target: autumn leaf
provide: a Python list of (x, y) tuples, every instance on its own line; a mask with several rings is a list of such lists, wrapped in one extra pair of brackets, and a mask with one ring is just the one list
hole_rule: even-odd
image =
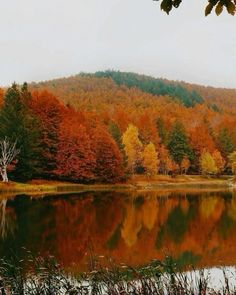
[(221, 0), (217, 5), (215, 9), (215, 12), (218, 17), (222, 12), (223, 10), (223, 6), (221, 2)]

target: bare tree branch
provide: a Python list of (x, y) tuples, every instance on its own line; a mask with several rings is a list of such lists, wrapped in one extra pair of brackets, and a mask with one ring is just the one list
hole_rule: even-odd
[(0, 173), (2, 177), (3, 182), (8, 182), (7, 169), (8, 165), (10, 165), (15, 158), (20, 152), (20, 149), (17, 149), (17, 141), (16, 139), (14, 143), (11, 143), (6, 137), (2, 140), (0, 140)]

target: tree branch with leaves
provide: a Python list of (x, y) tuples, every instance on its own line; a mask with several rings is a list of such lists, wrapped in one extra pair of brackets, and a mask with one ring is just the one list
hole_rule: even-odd
[[(220, 15), (222, 12), (224, 8), (225, 8), (228, 13), (232, 15), (236, 14), (235, 13), (236, 7), (236, 0), (208, 0), (208, 4), (205, 9), (205, 16), (209, 15), (212, 11), (214, 8), (215, 10), (216, 15)], [(178, 8), (182, 2), (182, 0), (162, 0), (160, 6), (161, 10), (165, 11), (168, 15), (173, 8)], [(155, 1), (160, 1), (158, 0), (152, 0)]]

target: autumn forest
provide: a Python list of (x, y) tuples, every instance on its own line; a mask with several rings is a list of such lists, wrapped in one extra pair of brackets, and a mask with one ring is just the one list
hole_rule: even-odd
[[(149, 77), (136, 74), (111, 71), (106, 71), (93, 74), (82, 73), (76, 76), (37, 83), (18, 85), (14, 83), (11, 87), (0, 90), (1, 109), (0, 114), (0, 137), (17, 151), (9, 164), (6, 168), (11, 180), (27, 181), (34, 178), (63, 180), (75, 182), (88, 183), (121, 182), (126, 180), (130, 175), (137, 174), (144, 175), (148, 178), (158, 174), (174, 175), (179, 174), (194, 174), (213, 175), (230, 174), (236, 170), (236, 132), (234, 127), (236, 123), (236, 90), (230, 89), (219, 89)], [(5, 168), (1, 162), (1, 171)], [(0, 151), (3, 152), (3, 144)]]

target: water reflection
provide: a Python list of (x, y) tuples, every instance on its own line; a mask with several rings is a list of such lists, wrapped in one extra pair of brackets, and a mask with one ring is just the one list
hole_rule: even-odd
[(211, 192), (197, 193), (144, 191), (146, 192), (126, 193), (117, 192), (89, 193), (77, 195), (52, 196), (41, 199), (36, 199), (25, 196), (18, 196), (9, 200), (3, 198), (0, 202), (0, 233), (1, 237), (0, 250), (1, 256), (7, 256), (13, 251), (23, 258), (24, 254), (22, 247), (29, 249), (35, 254), (40, 253), (44, 256), (48, 253), (53, 254), (66, 267), (71, 267), (76, 271), (85, 269), (87, 260), (86, 254), (92, 245), (94, 252), (100, 255), (105, 255), (113, 257), (118, 261), (131, 265), (139, 265), (144, 264), (154, 258), (162, 259), (166, 254), (172, 254), (182, 265), (191, 264), (206, 266), (212, 266), (224, 264), (231, 265), (236, 265), (236, 196), (229, 192)]
[(15, 234), (14, 233), (16, 225), (16, 218), (14, 210), (11, 209), (6, 207), (7, 203), (7, 199), (2, 199), (0, 202), (0, 236), (3, 241), (8, 235), (13, 234)]

